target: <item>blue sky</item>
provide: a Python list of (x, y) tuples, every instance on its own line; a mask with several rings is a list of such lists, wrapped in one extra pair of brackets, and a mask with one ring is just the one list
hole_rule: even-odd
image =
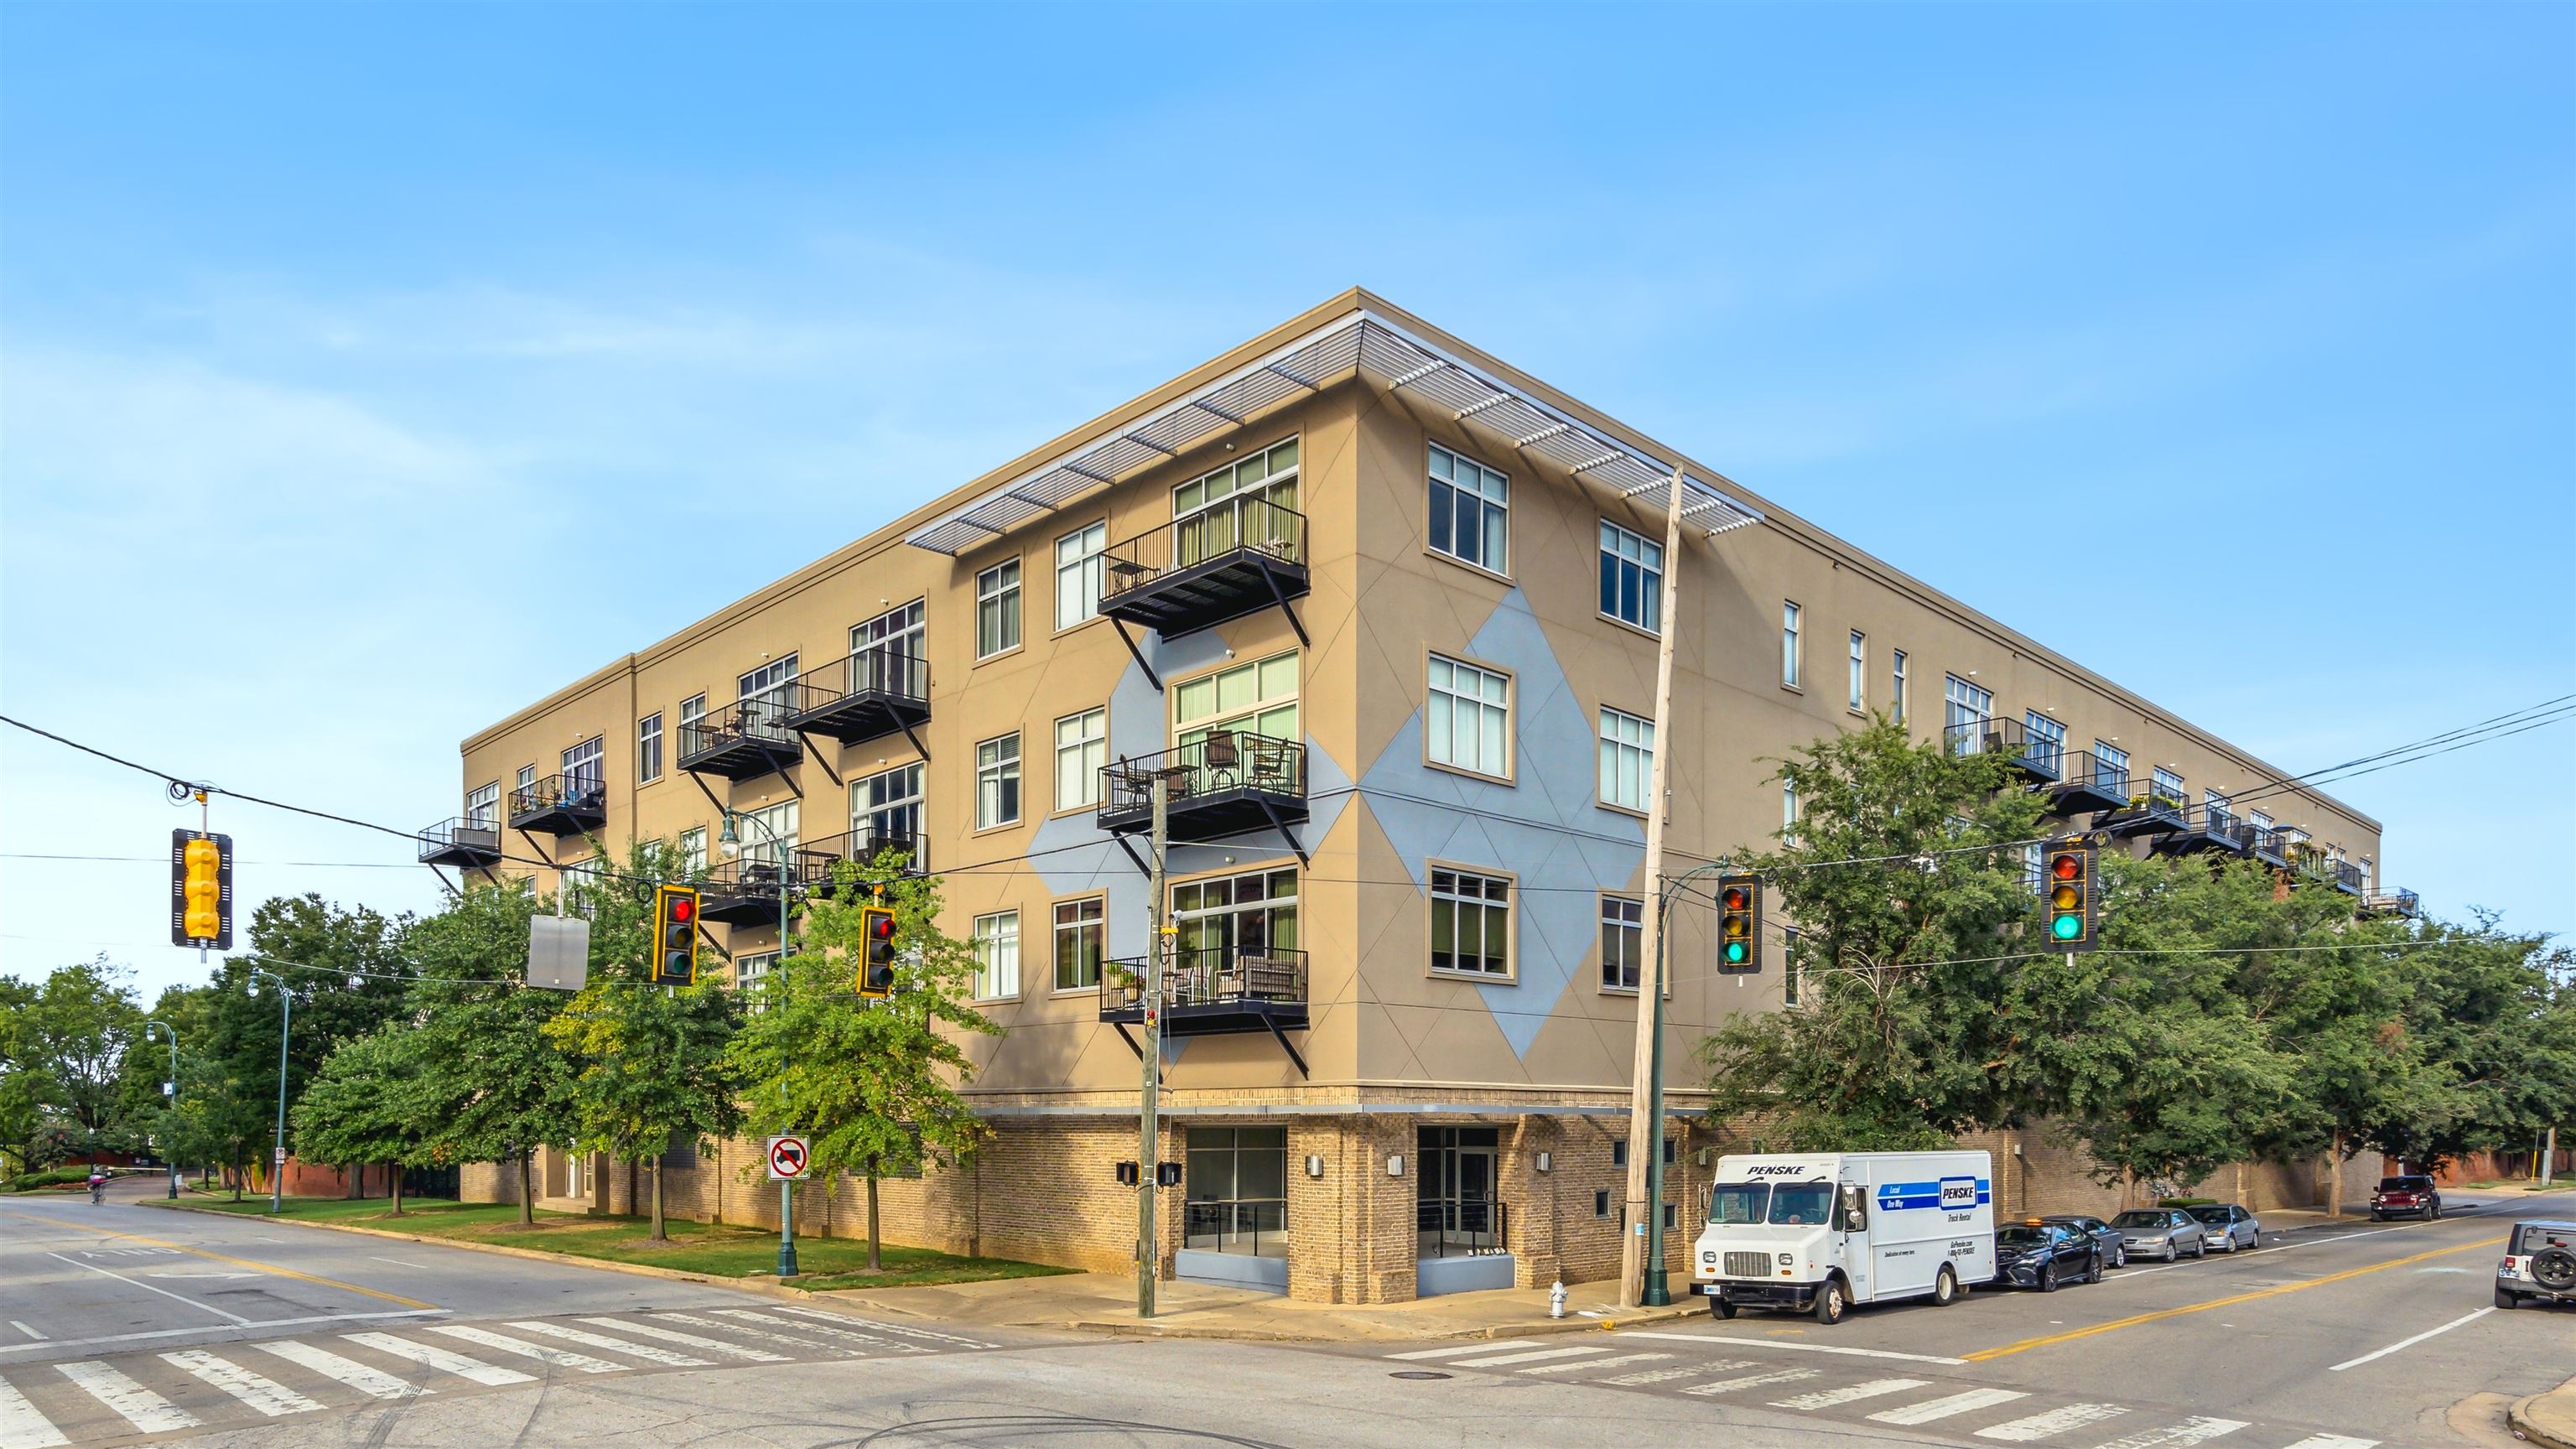
[[(458, 738), (1341, 288), (1366, 284), (2288, 769), (2308, 769), (2576, 690), (2567, 547), (2576, 529), (2576, 11), (2564, 6), (1151, 8), (14, 6), (0, 14), (0, 688), (8, 712), (173, 770), (411, 828), (454, 811)], [(152, 784), (13, 733), (0, 741), (0, 959), (22, 975), (105, 948), (157, 985), (198, 971), (166, 941), (161, 866), (30, 855), (159, 856), (176, 812)], [(2526, 929), (2576, 929), (2576, 729), (2563, 726), (2353, 781), (2343, 796), (2387, 823), (2387, 871), (2447, 915), (2486, 905)], [(428, 907), (436, 888), (402, 841), (231, 804), (245, 890)], [(591, 559), (529, 613), (513, 603), (536, 555)], [(765, 527), (706, 527), (757, 498), (775, 500)], [(2033, 505), (2085, 544), (2029, 535)]]

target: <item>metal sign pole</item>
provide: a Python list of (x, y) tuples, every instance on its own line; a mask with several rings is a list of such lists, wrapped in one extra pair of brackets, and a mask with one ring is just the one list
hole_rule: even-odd
[(1166, 929), (1163, 917), (1168, 819), (1168, 779), (1157, 773), (1152, 783), (1149, 892), (1149, 947), (1145, 980), (1138, 1181), (1137, 1297), (1139, 1318), (1152, 1319), (1156, 1310), (1156, 1281), (1159, 1262), (1157, 1216), (1160, 1034), (1165, 975)]

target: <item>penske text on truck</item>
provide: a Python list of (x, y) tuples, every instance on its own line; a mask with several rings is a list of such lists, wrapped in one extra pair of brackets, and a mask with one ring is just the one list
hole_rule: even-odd
[(1694, 1246), (1692, 1294), (1708, 1297), (1713, 1315), (1730, 1319), (1746, 1305), (1812, 1313), (1822, 1323), (1838, 1322), (1848, 1306), (1921, 1296), (1946, 1305), (1967, 1287), (1992, 1281), (1996, 1273), (1990, 1153), (1979, 1151), (1729, 1155), (1718, 1160), (1707, 1204), (1707, 1220)]

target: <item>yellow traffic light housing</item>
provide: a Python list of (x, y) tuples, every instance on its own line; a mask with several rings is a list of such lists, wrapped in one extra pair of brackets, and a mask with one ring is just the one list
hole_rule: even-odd
[(172, 945), (228, 951), (232, 946), (234, 848), (228, 835), (176, 829), (172, 833)]
[(1721, 876), (1717, 887), (1720, 907), (1718, 971), (1723, 974), (1756, 974), (1761, 970), (1762, 932), (1762, 889), (1759, 877), (1749, 874)]
[(2043, 869), (2039, 886), (2044, 904), (2046, 947), (2068, 953), (2093, 950), (2098, 943), (2099, 896), (2095, 847), (2081, 840), (2070, 839), (2047, 843), (2042, 852)]
[(884, 907), (863, 907), (860, 914), (862, 941), (861, 963), (855, 985), (858, 996), (871, 999), (887, 999), (894, 993), (897, 923), (894, 911)]
[(653, 985), (692, 985), (696, 982), (700, 949), (699, 922), (700, 893), (697, 887), (665, 884), (656, 886), (653, 911), (655, 944), (651, 978)]

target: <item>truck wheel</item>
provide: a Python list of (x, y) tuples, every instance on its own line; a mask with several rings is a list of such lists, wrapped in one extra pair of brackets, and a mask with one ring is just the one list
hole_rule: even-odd
[(1937, 1272), (1932, 1294), (1932, 1302), (1937, 1306), (1946, 1306), (1957, 1300), (1958, 1286), (1954, 1272), (1946, 1263)]
[(1720, 1297), (1712, 1296), (1710, 1300), (1710, 1311), (1714, 1317), (1724, 1320), (1732, 1320), (1737, 1316), (1738, 1306)]
[(1816, 1291), (1813, 1308), (1814, 1317), (1820, 1324), (1832, 1325), (1842, 1321), (1847, 1305), (1843, 1281), (1837, 1276), (1828, 1278)]

